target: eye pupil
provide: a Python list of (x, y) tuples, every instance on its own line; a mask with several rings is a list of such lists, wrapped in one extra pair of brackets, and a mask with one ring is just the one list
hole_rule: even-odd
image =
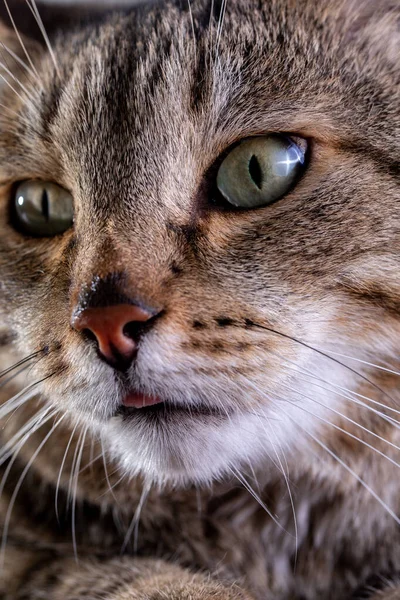
[(262, 184), (263, 180), (262, 171), (260, 164), (256, 155), (252, 155), (252, 156), (249, 162), (249, 172), (252, 179), (256, 186), (261, 190), (262, 188)]
[(46, 188), (43, 189), (41, 204), (42, 204), (42, 213), (44, 217), (47, 222), (49, 221), (49, 201), (48, 194)]
[(292, 190), (299, 180), (306, 167), (307, 140), (299, 137), (293, 138), (285, 134), (272, 133), (268, 135), (246, 138), (237, 143), (230, 152), (226, 153), (222, 162), (219, 166), (216, 178), (217, 198), (219, 192), (221, 200), (235, 207), (245, 209), (264, 207), (273, 203), (282, 198)]
[(15, 190), (11, 216), (14, 227), (23, 234), (39, 237), (51, 237), (63, 233), (73, 225), (74, 208), (72, 195), (64, 188), (52, 182), (36, 180), (26, 180), (19, 183)]

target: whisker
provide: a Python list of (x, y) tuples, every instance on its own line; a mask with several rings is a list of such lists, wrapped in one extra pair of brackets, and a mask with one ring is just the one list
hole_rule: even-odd
[(10, 83), (0, 72), (0, 77), (5, 83), (16, 95), (22, 102), (23, 103), (29, 102), (34, 110), (37, 108), (34, 104), (30, 99), (29, 97), (24, 99), (19, 93)]
[(396, 404), (396, 401), (386, 392), (379, 386), (373, 382), (368, 378), (364, 375), (356, 370), (335, 358), (331, 356), (323, 351), (313, 347), (305, 342), (287, 334), (285, 334), (274, 329), (266, 326), (264, 326), (252, 321), (251, 324), (253, 326), (290, 340), (330, 360), (356, 375), (377, 390), (386, 397)]
[[(379, 406), (389, 411), (400, 415), (400, 411), (364, 395), (329, 381), (319, 376), (314, 372), (306, 368), (301, 367), (294, 362), (279, 353), (269, 350), (270, 353), (278, 357), (282, 360), (291, 365), (291, 367), (298, 373), (305, 375), (310, 378), (315, 379), (328, 385), (333, 389), (324, 388), (323, 386), (318, 386), (327, 391), (334, 391), (339, 396), (358, 403), (366, 408), (372, 410), (383, 417), (399, 424), (396, 420), (391, 417), (388, 417), (382, 413), (373, 409), (364, 403), (360, 401), (338, 393), (334, 390), (339, 390), (360, 398)], [(317, 385), (316, 383), (308, 382), (313, 385)]]
[(43, 439), (23, 470), (17, 483), (13, 491), (6, 514), (4, 523), (2, 541), (0, 549), (0, 569), (3, 566), (6, 546), (12, 511), (18, 494), (28, 472), (36, 458), (44, 446), (66, 415), (64, 413), (58, 420)]
[(13, 364), (13, 365), (0, 372), (0, 379), (15, 369), (36, 357), (37, 356), (45, 352), (45, 348), (35, 352)]
[[(304, 407), (296, 404), (290, 401), (286, 401), (290, 404), (326, 424), (343, 433), (349, 437), (359, 442), (389, 461), (396, 467), (400, 468), (400, 464), (396, 461), (375, 447), (364, 440), (353, 434), (347, 431), (338, 425), (324, 418), (319, 415), (315, 414)], [(388, 441), (383, 438), (373, 433), (366, 428), (363, 427), (357, 423), (349, 419), (351, 421), (355, 424), (360, 426), (360, 428), (373, 435), (374, 435), (383, 441)], [(388, 442), (389, 444), (394, 446), (396, 449), (400, 449), (395, 445)], [(317, 404), (324, 405), (316, 401)], [(335, 413), (338, 411), (332, 409)], [(311, 398), (308, 399), (312, 400)]]
[(115, 501), (118, 506), (119, 504), (118, 500), (115, 495), (110, 481), (108, 472), (106, 459), (102, 437), (100, 437), (100, 443), (102, 451), (102, 458), (104, 471), (108, 489)]
[[(292, 510), (294, 526), (295, 538), (295, 551), (294, 566), (294, 570), (296, 570), (297, 561), (298, 553), (298, 530), (296, 514), (293, 496), (290, 486), (288, 472), (286, 472), (284, 468), (281, 460), (275, 448), (274, 444), (272, 444), (273, 449), (281, 468), (282, 473), (285, 481), (288, 492), (289, 497)], [(270, 432), (274, 437), (276, 442), (279, 444), (279, 441), (276, 435), (267, 419), (265, 419), (265, 423), (268, 425)], [(281, 447), (282, 456), (284, 456), (284, 454)], [(287, 462), (286, 467), (288, 468)]]
[[(339, 398), (342, 398), (354, 403), (381, 417), (385, 421), (389, 422), (398, 429), (400, 429), (400, 421), (391, 416), (387, 415), (383, 412), (376, 409), (359, 399), (361, 397), (374, 404), (381, 406), (386, 410), (399, 414), (399, 411), (371, 399), (363, 396), (355, 392), (329, 382), (321, 380), (332, 388), (327, 388), (317, 383), (306, 380), (308, 384), (326, 391), (334, 392)], [(353, 396), (351, 396), (337, 392), (337, 389), (345, 391)], [(299, 378), (300, 382), (303, 379)]]
[(209, 50), (209, 61), (210, 71), (211, 69), (213, 58), (213, 51), (212, 53), (213, 45), (213, 33), (214, 29), (213, 22), (214, 18), (215, 0), (211, 0), (210, 13), (208, 26), (209, 36), (208, 34)]
[(75, 447), (70, 473), (68, 489), (67, 497), (67, 501), (69, 504), (72, 500), (73, 478), (75, 472), (75, 468), (78, 455), (79, 451), (80, 444), (85, 432), (85, 429), (82, 429), (80, 433)]
[(9, 475), (21, 449), (32, 435), (37, 431), (55, 415), (57, 411), (52, 412), (46, 416), (39, 415), (39, 423), (32, 427), (30, 431), (28, 431), (20, 442), (16, 446), (13, 451), (11, 459), (6, 468), (0, 483), (0, 497), (1, 497)]
[(4, 63), (0, 61), (0, 68), (4, 70), (12, 79), (13, 81), (17, 83), (24, 92), (26, 94), (27, 98), (33, 102), (34, 102), (33, 99), (32, 95), (22, 82), (16, 77)]
[(25, 54), (32, 69), (39, 79), (40, 79), (39, 74), (33, 63), (27, 50), (25, 46), (17, 28), (8, 4), (7, 0), (3, 0), (5, 6), (11, 22), (18, 40)]
[[(7, 46), (2, 42), (0, 40), (0, 45), (17, 63), (25, 69), (30, 76), (36, 79), (38, 79), (38, 78), (33, 70), (14, 52)], [(41, 83), (40, 79), (38, 81)]]
[(47, 47), (53, 63), (57, 74), (60, 79), (60, 72), (58, 66), (53, 49), (38, 10), (35, 0), (25, 0), (32, 13), (36, 21), (41, 32)]
[(78, 422), (72, 430), (69, 440), (66, 446), (66, 449), (64, 453), (59, 471), (56, 484), (55, 497), (55, 512), (57, 521), (59, 522), (59, 517), (58, 502), (59, 492), (62, 474), (68, 453), (74, 436), (76, 430), (78, 426)]
[[(334, 424), (320, 416), (308, 411), (306, 408), (291, 401), (286, 398), (276, 398), (295, 407), (305, 412), (331, 426), (366, 446), (377, 453), (381, 455), (396, 466), (400, 467), (399, 463), (367, 442), (341, 428), (339, 425)], [(399, 447), (365, 427), (335, 409), (326, 405), (286, 384), (282, 385), (290, 391), (327, 409), (335, 413), (359, 427), (366, 432), (391, 446), (400, 451), (400, 447)], [(247, 382), (248, 384), (255, 388), (256, 391), (270, 400), (272, 400), (272, 398), (253, 385), (248, 379)], [(374, 412), (377, 412), (373, 409)]]
[(102, 451), (95, 456), (93, 456), (85, 466), (80, 469), (80, 474), (81, 474), (88, 469), (92, 467), (94, 463), (95, 463), (102, 458)]
[(150, 491), (151, 487), (149, 484), (144, 484), (140, 498), (132, 519), (125, 536), (121, 549), (120, 554), (124, 554), (133, 533), (134, 535), (134, 549), (133, 547), (134, 554), (137, 554), (138, 546), (138, 533), (140, 518), (143, 506), (146, 501)]
[(400, 372), (389, 368), (383, 367), (382, 365), (378, 365), (374, 363), (354, 357), (341, 353), (335, 352), (330, 350), (328, 351), (324, 351), (328, 353), (326, 354), (331, 354), (354, 361), (375, 368), (384, 372), (385, 372), (399, 376), (400, 376)]
[[(20, 117), (19, 113), (11, 109), (7, 106), (1, 103), (0, 102), (0, 107), (5, 109), (15, 116), (19, 118)], [(0, 115), (6, 119), (7, 117), (4, 113), (0, 113), (2, 114)]]
[(36, 389), (38, 382), (29, 385), (6, 402), (3, 405), (0, 410), (0, 419), (2, 419), (17, 408), (28, 401), (40, 392)]
[(41, 379), (27, 386), (22, 390), (3, 404), (0, 409), (0, 420), (4, 418), (8, 414), (16, 408), (22, 404), (26, 402), (36, 395), (39, 392), (35, 388), (42, 383), (56, 374), (54, 372)]
[(72, 539), (74, 555), (76, 562), (78, 562), (77, 540), (76, 537), (76, 509), (77, 489), (78, 485), (79, 471), (83, 453), (86, 436), (88, 429), (87, 425), (83, 432), (82, 438), (79, 451), (77, 458), (75, 471), (74, 478), (73, 499), (72, 503), (71, 520)]
[(24, 365), (19, 369), (15, 372), (10, 375), (7, 378), (0, 382), (0, 389), (6, 386), (20, 375), (25, 372), (31, 369), (34, 365), (30, 364), (26, 365)]
[[(98, 496), (96, 497), (99, 499), (104, 497), (110, 492), (116, 488), (126, 477), (125, 473), (124, 475), (123, 473), (114, 484), (112, 484), (111, 488), (108, 489)], [(112, 475), (118, 472), (118, 468), (117, 468), (112, 471)], [(101, 455), (99, 455), (99, 458), (101, 458)]]
[(291, 421), (312, 439), (332, 457), (336, 461), (358, 481), (378, 502), (388, 513), (396, 522), (400, 526), (400, 519), (394, 512), (366, 482), (353, 470), (338, 456), (327, 446), (317, 438), (301, 425), (289, 417)]
[(295, 392), (300, 395), (323, 407), (336, 414), (347, 421), (355, 425), (367, 433), (394, 448), (395, 449), (400, 451), (400, 446), (398, 446), (392, 442), (383, 437), (369, 429), (346, 415), (330, 406), (324, 404), (318, 401), (314, 398), (307, 396), (300, 392)]
[(216, 40), (215, 55), (218, 56), (219, 47), (221, 38), (224, 21), (226, 10), (227, 0), (222, 0), (222, 2), (220, 12), (217, 29)]
[[(94, 433), (92, 433), (91, 438), (90, 450), (89, 455), (89, 461), (87, 466), (93, 467), (92, 466), (94, 463), (94, 448), (96, 441)], [(83, 468), (82, 467), (81, 472), (85, 469)], [(91, 470), (93, 474), (93, 469), (91, 469)]]
[(194, 44), (195, 60), (197, 60), (197, 46), (195, 30), (194, 23), (192, 8), (191, 4), (191, 0), (187, 0), (190, 18)]
[(249, 484), (243, 475), (234, 467), (228, 465), (228, 470), (240, 481), (245, 488), (253, 497), (257, 502), (264, 510), (277, 526), (281, 529), (286, 533), (290, 535), (287, 531), (279, 522), (278, 518), (274, 515), (272, 513), (254, 490)]
[[(54, 410), (52, 406), (45, 406), (41, 409), (30, 419), (8, 440), (4, 444), (1, 449), (0, 454), (0, 466), (13, 454), (15, 445), (30, 429), (34, 429), (40, 423), (41, 419), (45, 417), (52, 409)], [(28, 433), (31, 435), (31, 432)]]

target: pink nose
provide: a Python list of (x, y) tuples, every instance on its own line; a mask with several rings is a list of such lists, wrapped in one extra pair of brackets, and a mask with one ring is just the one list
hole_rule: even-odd
[(75, 330), (79, 331), (96, 340), (100, 355), (108, 362), (112, 364), (119, 362), (130, 363), (136, 354), (138, 343), (139, 333), (144, 323), (151, 319), (153, 315), (136, 305), (124, 304), (83, 309), (74, 315), (71, 321), (71, 325)]

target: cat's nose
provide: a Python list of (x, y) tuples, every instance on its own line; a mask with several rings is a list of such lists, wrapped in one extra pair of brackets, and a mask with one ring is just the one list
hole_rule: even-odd
[(140, 335), (149, 324), (150, 320), (154, 318), (154, 314), (134, 304), (116, 304), (116, 305), (97, 307), (90, 307), (76, 311), (71, 320), (71, 325), (75, 330), (83, 333), (87, 338), (95, 340), (97, 344), (99, 356), (117, 370), (125, 371), (129, 367), (136, 355)]

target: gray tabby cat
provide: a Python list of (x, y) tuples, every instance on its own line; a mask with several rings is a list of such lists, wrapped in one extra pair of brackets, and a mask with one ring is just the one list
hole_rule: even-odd
[(400, 6), (395, 1), (242, 0), (171, 2), (111, 10), (65, 9), (2, 0), (1, 53), (0, 177), (1, 449), (1, 599), (6, 600), (335, 600), (400, 598), (399, 392), (400, 292), (399, 92)]

